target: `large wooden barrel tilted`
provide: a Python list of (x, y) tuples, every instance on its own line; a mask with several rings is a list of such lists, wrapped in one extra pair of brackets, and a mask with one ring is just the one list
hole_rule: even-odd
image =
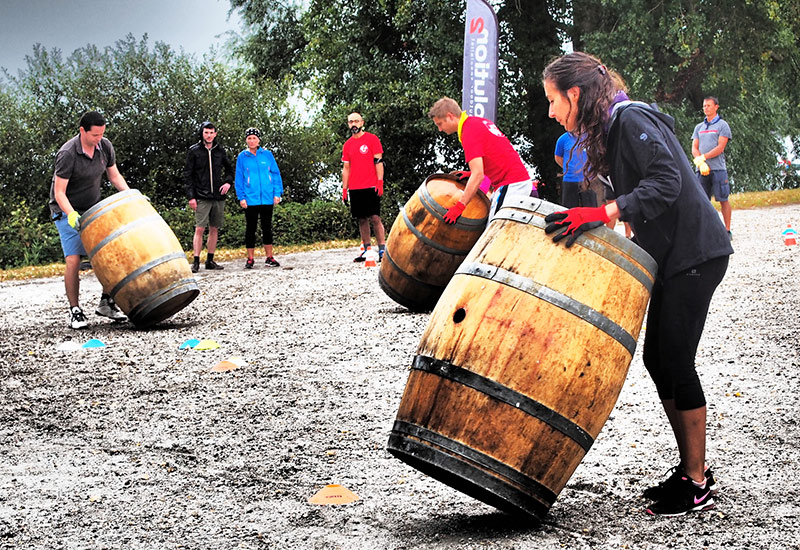
[(456, 270), (486, 227), (490, 203), (485, 194), (479, 191), (466, 207), (461, 217), (452, 225), (445, 223), (443, 217), (449, 208), (455, 205), (466, 185), (466, 181), (449, 174), (435, 174), (428, 177), (399, 213), (390, 231), (379, 273), (379, 285), (390, 298), (413, 311), (431, 311)]
[(535, 198), (510, 197), (457, 271), (433, 311), (420, 342), (387, 446), (392, 454), (432, 477), (502, 510), (543, 518), (593, 443), (615, 405), (633, 355), (656, 272), (655, 260), (629, 240), (603, 226), (585, 234), (569, 249), (543, 232), (545, 215), (563, 208)]
[(120, 308), (137, 327), (147, 327), (168, 318), (182, 309), (197, 297), (200, 291), (192, 274), (184, 252), (174, 232), (138, 190), (128, 190), (110, 196), (86, 211), (81, 218), (80, 235), (97, 277), (106, 293), (110, 294)]

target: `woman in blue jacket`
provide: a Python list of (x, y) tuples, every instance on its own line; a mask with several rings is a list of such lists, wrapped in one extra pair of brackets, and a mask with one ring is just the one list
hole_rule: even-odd
[(247, 149), (243, 150), (237, 157), (235, 181), (235, 191), (241, 207), (245, 210), (246, 225), (245, 238), (247, 257), (245, 268), (252, 269), (254, 262), (255, 236), (259, 218), (261, 222), (262, 240), (266, 257), (265, 266), (276, 267), (280, 265), (273, 256), (273, 234), (272, 229), (273, 207), (280, 203), (283, 188), (281, 175), (273, 154), (260, 146), (261, 132), (256, 128), (248, 128), (245, 133)]
[(546, 233), (555, 233), (554, 242), (566, 237), (566, 246), (574, 244), (581, 233), (617, 219), (632, 223), (636, 242), (658, 262), (658, 272), (650, 300), (642, 359), (653, 381), (676, 440), (680, 461), (673, 469), (673, 474), (664, 482), (645, 491), (644, 496), (654, 501), (646, 511), (654, 515), (672, 516), (713, 508), (716, 483), (705, 461), (706, 439), (706, 401), (695, 366), (695, 356), (713, 293), (724, 276), (732, 250), (726, 230), (697, 181), (690, 163), (675, 135), (673, 119), (647, 104), (628, 100), (622, 80), (591, 55), (576, 51), (552, 61), (544, 70), (543, 83), (551, 114), (568, 131), (585, 136), (589, 176), (600, 174), (609, 177), (616, 200), (598, 208), (575, 208), (546, 216)]

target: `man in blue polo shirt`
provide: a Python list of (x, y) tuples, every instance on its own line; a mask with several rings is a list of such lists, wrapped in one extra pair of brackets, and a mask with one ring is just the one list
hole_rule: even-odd
[(705, 115), (705, 120), (696, 126), (692, 136), (692, 153), (694, 157), (694, 163), (698, 169), (700, 182), (710, 200), (713, 194), (716, 201), (720, 203), (720, 208), (725, 226), (731, 239), (731, 207), (729, 201), (730, 186), (726, 166), (724, 151), (726, 146), (732, 135), (729, 125), (718, 115), (719, 103), (716, 97), (710, 96), (703, 100), (703, 111)]
[[(80, 215), (100, 201), (102, 180), (104, 173), (117, 190), (122, 191), (130, 189), (116, 166), (115, 151), (110, 141), (103, 137), (107, 122), (99, 112), (89, 111), (82, 116), (79, 123), (79, 134), (68, 141), (61, 147), (56, 156), (54, 176), (51, 184), (49, 205), (52, 218), (59, 232), (66, 265), (64, 277), (66, 292), (70, 308), (70, 326), (75, 329), (87, 327), (88, 321), (79, 304), (79, 271), (81, 255), (86, 255), (79, 233)], [(118, 308), (110, 295), (103, 293), (95, 313), (117, 321), (126, 320), (125, 315)]]

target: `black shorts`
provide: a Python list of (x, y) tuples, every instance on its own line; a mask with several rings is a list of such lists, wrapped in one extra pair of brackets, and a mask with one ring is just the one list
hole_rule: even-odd
[(349, 190), (349, 194), (350, 208), (352, 216), (356, 218), (367, 218), (376, 215), (380, 216), (380, 199), (375, 188), (369, 188), (367, 189)]

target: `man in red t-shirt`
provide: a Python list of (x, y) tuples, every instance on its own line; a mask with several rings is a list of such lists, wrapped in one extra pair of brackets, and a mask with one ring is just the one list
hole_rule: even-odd
[(508, 194), (530, 196), (534, 187), (527, 170), (508, 139), (493, 122), (480, 117), (468, 116), (454, 99), (444, 97), (435, 103), (428, 114), (439, 130), (449, 135), (457, 132), (463, 147), (466, 161), (470, 168), (470, 177), (459, 201), (445, 213), (444, 220), (448, 223), (455, 223), (468, 203), (475, 196), (485, 176), (491, 181), (492, 201), (489, 216), (490, 221), (503, 202)]
[(385, 250), (385, 230), (380, 217), (380, 198), (383, 193), (383, 184), (384, 168), (382, 163), (383, 149), (377, 136), (363, 130), (364, 121), (359, 113), (353, 112), (348, 117), (348, 126), (352, 135), (343, 146), (342, 160), (343, 164), (342, 177), (343, 186), (342, 193), (343, 202), (347, 203), (349, 195), (351, 214), (356, 218), (363, 246), (361, 253), (353, 262), (365, 262), (366, 252), (371, 243), (370, 226), (371, 223), (379, 249), (379, 261), (382, 260)]

